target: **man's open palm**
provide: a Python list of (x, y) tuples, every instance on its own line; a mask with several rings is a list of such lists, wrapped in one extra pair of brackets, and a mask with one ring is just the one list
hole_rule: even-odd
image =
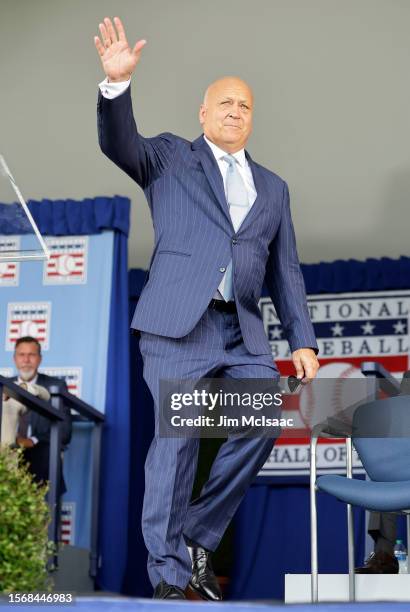
[(101, 59), (103, 69), (110, 82), (125, 81), (129, 79), (137, 64), (140, 58), (142, 48), (146, 45), (146, 40), (139, 40), (131, 50), (126, 37), (124, 28), (120, 19), (116, 16), (114, 19), (115, 28), (110, 18), (104, 18), (104, 22), (99, 24), (99, 28), (102, 40), (102, 43), (98, 36), (94, 37), (94, 42)]

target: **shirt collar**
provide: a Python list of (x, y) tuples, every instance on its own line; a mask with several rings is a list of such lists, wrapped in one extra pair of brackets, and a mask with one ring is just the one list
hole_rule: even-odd
[[(228, 154), (228, 153), (216, 145), (212, 142), (204, 135), (204, 139), (210, 148), (213, 154), (217, 161), (218, 161), (222, 158)], [(242, 149), (232, 154), (235, 158), (241, 167), (245, 167), (246, 162), (245, 151), (242, 147)]]

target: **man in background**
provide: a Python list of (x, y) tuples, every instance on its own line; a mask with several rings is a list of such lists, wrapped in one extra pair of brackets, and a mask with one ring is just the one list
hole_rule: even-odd
[[(49, 474), (50, 421), (34, 411), (29, 410), (21, 417), (16, 441), (18, 445), (24, 449), (24, 456), (34, 480), (39, 482), (48, 480)], [(57, 386), (63, 391), (67, 391), (65, 381), (37, 372), (42, 360), (40, 343), (33, 337), (26, 336), (18, 339), (15, 346), (14, 361), (18, 375), (13, 379), (17, 384), (30, 383), (48, 389), (53, 386)], [(70, 409), (63, 404), (62, 409), (64, 419), (61, 423), (61, 443), (62, 449), (66, 448), (71, 439), (72, 427)], [(66, 489), (61, 467), (60, 482), (60, 493), (62, 496)]]

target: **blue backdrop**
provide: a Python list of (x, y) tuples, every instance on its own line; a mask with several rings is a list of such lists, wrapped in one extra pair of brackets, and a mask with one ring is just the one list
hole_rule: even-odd
[[(19, 329), (13, 330), (6, 319), (9, 304), (45, 303), (46, 339), (42, 370), (64, 368), (82, 372), (81, 397), (106, 415), (102, 449), (100, 543), (101, 565), (97, 582), (103, 589), (120, 592), (125, 568), (128, 536), (127, 531), (129, 465), (129, 356), (127, 241), (129, 226), (129, 199), (117, 196), (112, 198), (103, 197), (82, 200), (30, 201), (29, 206), (41, 232), (50, 242), (53, 257), (48, 264), (33, 262), (19, 264), (19, 278), (14, 285), (0, 284), (0, 325), (6, 332), (6, 349), (1, 367), (9, 367), (12, 363), (11, 335), (19, 336)], [(75, 501), (76, 512), (74, 528), (76, 545), (87, 547), (89, 543), (90, 481), (89, 427), (76, 425), (71, 445), (65, 456), (65, 474), (68, 486), (65, 500)], [(14, 236), (22, 227), (13, 223), (17, 205), (0, 205), (0, 235)], [(67, 251), (65, 257), (78, 262), (81, 280), (75, 284), (60, 258), (62, 247)], [(28, 235), (19, 237), (22, 248), (27, 248), (33, 237)], [(31, 328), (41, 333), (37, 323), (30, 323)], [(56, 240), (57, 236), (64, 237), (63, 243)]]

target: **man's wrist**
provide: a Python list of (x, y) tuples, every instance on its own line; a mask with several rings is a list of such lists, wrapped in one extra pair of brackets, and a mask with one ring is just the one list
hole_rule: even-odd
[(126, 81), (112, 82), (108, 82), (108, 77), (106, 77), (99, 85), (100, 90), (103, 97), (109, 99), (113, 99), (119, 96), (125, 92), (129, 88), (130, 84), (130, 80)]
[(117, 79), (113, 79), (107, 76), (107, 82), (110, 83), (124, 83), (130, 81), (131, 77), (131, 74), (127, 74), (129, 75), (124, 75), (124, 76)]

